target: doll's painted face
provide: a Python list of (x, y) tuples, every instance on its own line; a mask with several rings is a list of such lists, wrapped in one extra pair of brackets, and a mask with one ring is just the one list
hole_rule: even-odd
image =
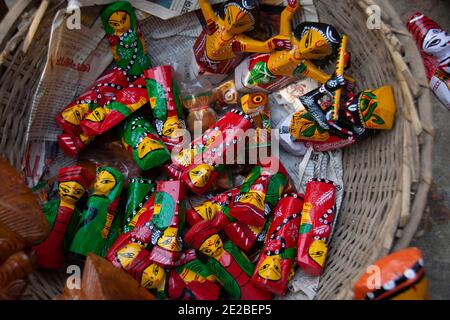
[(158, 141), (147, 136), (139, 143), (139, 144), (137, 148), (138, 152), (138, 155), (139, 159), (143, 159), (145, 157), (150, 153), (155, 150), (164, 149), (163, 145), (159, 142)]
[(199, 188), (205, 187), (208, 182), (211, 174), (214, 169), (214, 167), (210, 165), (206, 164), (199, 164), (194, 168), (190, 170), (188, 174), (189, 178), (189, 179), (193, 185)]
[(97, 178), (94, 187), (95, 191), (94, 194), (97, 195), (102, 195), (107, 196), (114, 187), (116, 184), (116, 180), (113, 175), (109, 172), (105, 170), (102, 171), (101, 170), (97, 176)]
[(249, 11), (244, 10), (236, 5), (231, 4), (226, 7), (224, 23), (225, 21), (225, 28), (229, 33), (234, 34), (240, 34), (254, 29), (254, 18)]
[(194, 208), (195, 212), (201, 216), (204, 220), (212, 220), (217, 213), (219, 209), (219, 205), (211, 201), (207, 201), (202, 204), (201, 205)]
[(252, 93), (246, 95), (242, 97), (241, 102), (242, 107), (243, 111), (247, 114), (252, 114), (256, 113), (265, 112), (266, 110), (268, 99), (267, 95), (262, 93)]
[(332, 50), (330, 45), (328, 41), (322, 33), (314, 29), (310, 29), (305, 32), (300, 40), (296, 44), (298, 53), (302, 59), (320, 59), (325, 57), (331, 54)]
[(437, 58), (440, 62), (444, 59), (448, 57), (449, 52), (450, 48), (450, 35), (443, 30), (437, 29), (430, 29), (427, 33), (424, 39), (423, 44), (423, 48), (424, 52)]
[(184, 268), (180, 275), (181, 278), (187, 283), (194, 281), (198, 281), (198, 282), (202, 283), (206, 281), (205, 277), (204, 277), (199, 274), (198, 273), (186, 268)]
[(264, 210), (264, 208), (265, 196), (263, 192), (260, 192), (252, 191), (247, 193), (238, 201), (241, 203), (248, 203), (253, 205), (260, 209), (260, 210)]
[(182, 131), (177, 129), (184, 129), (184, 128), (181, 122), (177, 116), (171, 116), (173, 117), (168, 117), (166, 121), (164, 122), (162, 130), (162, 134), (165, 136), (173, 138), (177, 138), (183, 135)]
[(165, 276), (165, 272), (163, 268), (158, 265), (154, 263), (151, 263), (143, 272), (141, 282), (141, 286), (148, 289), (158, 289), (164, 281)]
[(108, 23), (114, 30), (116, 36), (120, 36), (124, 33), (130, 29), (131, 24), (130, 19), (130, 15), (127, 13), (123, 11), (115, 11), (109, 18)]
[(143, 248), (142, 246), (137, 244), (138, 243), (129, 243), (117, 251), (116, 257), (122, 267), (122, 268), (127, 269), (128, 267), (133, 261), (139, 253)]
[(158, 246), (159, 246), (169, 251), (175, 252), (179, 252), (181, 251), (181, 247), (178, 241), (177, 237), (178, 229), (173, 227), (168, 227), (163, 233), (161, 237), (159, 238), (157, 242)]
[(99, 107), (92, 111), (86, 118), (88, 120), (94, 122), (102, 122), (106, 115), (106, 111), (105, 108), (101, 107)]
[(310, 256), (317, 264), (323, 268), (325, 263), (326, 256), (328, 251), (326, 242), (322, 240), (314, 240), (310, 247), (308, 251)]
[(264, 279), (270, 280), (273, 281), (277, 281), (281, 279), (281, 257), (278, 255), (274, 255), (272, 256), (268, 256), (266, 257), (258, 270), (258, 274)]
[(223, 243), (219, 235), (218, 234), (214, 234), (205, 240), (200, 247), (199, 250), (203, 253), (210, 257), (217, 258), (218, 258), (222, 255), (223, 251)]
[(79, 125), (82, 120), (83, 120), (84, 116), (88, 110), (89, 108), (88, 104), (77, 104), (62, 111), (61, 115), (62, 117), (65, 121), (75, 125)]
[(60, 182), (58, 187), (59, 193), (62, 199), (66, 202), (71, 203), (69, 204), (74, 204), (84, 195), (85, 191), (84, 187), (80, 184), (78, 182), (72, 181), (68, 181), (66, 182)]

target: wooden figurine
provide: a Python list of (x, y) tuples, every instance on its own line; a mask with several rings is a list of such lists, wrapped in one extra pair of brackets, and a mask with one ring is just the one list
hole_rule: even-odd
[(317, 179), (307, 182), (298, 241), (298, 246), (297, 261), (300, 268), (307, 274), (311, 276), (318, 276), (322, 274), (326, 259), (328, 250), (328, 242), (334, 225), (335, 211), (335, 200), (336, 188), (332, 181)]
[(430, 81), (429, 85), (431, 89), (444, 106), (450, 111), (450, 35), (441, 27), (438, 24), (421, 13), (416, 13), (408, 20), (407, 27), (412, 34), (419, 48), (425, 67), (427, 76)]
[(190, 261), (183, 265), (171, 270), (170, 273), (168, 291), (168, 296), (170, 299), (185, 300), (218, 300), (219, 296), (220, 288), (216, 283), (216, 279), (207, 266), (202, 263), (198, 258), (194, 260)]
[(124, 122), (119, 134), (122, 138), (122, 142), (125, 147), (132, 156), (137, 165), (143, 170), (149, 170), (162, 165), (170, 160), (170, 154), (165, 144), (161, 141), (149, 119), (141, 115), (134, 114), (125, 121)]
[(114, 59), (117, 66), (131, 76), (140, 76), (144, 70), (149, 68), (151, 64), (150, 58), (147, 52), (143, 36), (139, 30), (137, 19), (134, 9), (128, 1), (118, 1), (106, 6), (101, 13), (101, 17), (106, 34), (111, 47)]
[(58, 184), (59, 200), (53, 201), (53, 206), (47, 206), (46, 216), (52, 228), (50, 233), (45, 241), (34, 247), (36, 252), (38, 265), (45, 268), (55, 269), (63, 267), (65, 258), (66, 249), (69, 246), (74, 235), (73, 230), (77, 223), (79, 218), (75, 209), (77, 203), (83, 196), (92, 183), (93, 179), (91, 175), (85, 168), (78, 166), (73, 166), (60, 169), (58, 176)]
[(218, 233), (219, 231), (213, 227), (210, 221), (202, 221), (191, 228), (185, 236), (186, 243), (209, 257), (207, 262), (207, 266), (222, 285), (224, 289), (232, 299), (253, 300), (266, 300), (271, 298), (271, 294), (254, 286), (250, 279), (254, 271), (254, 267), (245, 254), (230, 241), (224, 243)]
[(110, 262), (94, 254), (89, 253), (86, 260), (79, 289), (69, 289), (66, 284), (63, 293), (55, 298), (57, 300), (153, 300), (156, 298), (149, 292), (140, 286), (139, 283), (124, 271), (114, 267)]
[[(259, 27), (259, 1), (255, 0), (229, 0), (224, 5), (224, 19), (215, 13), (208, 0), (200, 0), (199, 3), (203, 16), (206, 22), (205, 30), (201, 33), (194, 45), (194, 54), (197, 62), (199, 74), (209, 74), (214, 75), (213, 82), (219, 82), (225, 78), (228, 74), (243, 58), (243, 52), (269, 52), (279, 49), (290, 49), (291, 45), (287, 37), (279, 36), (275, 36), (266, 41), (258, 41), (246, 35), (253, 31)], [(289, 8), (293, 8), (297, 6), (297, 1), (289, 0)]]
[(282, 23), (280, 27), (280, 34), (290, 39), (293, 47), (286, 50), (276, 51), (270, 53), (253, 55), (245, 59), (235, 70), (235, 81), (237, 89), (244, 92), (257, 90), (271, 92), (276, 91), (284, 87), (302, 77), (309, 77), (321, 83), (325, 83), (331, 76), (323, 72), (315, 66), (314, 61), (328, 61), (332, 59), (336, 56), (339, 49), (341, 37), (335, 28), (331, 25), (323, 23), (313, 22), (304, 22), (297, 26), (292, 33), (291, 22), (293, 15), (287, 6), (284, 12), (286, 19), (282, 19)]
[(86, 136), (90, 137), (100, 135), (106, 132), (114, 127), (143, 106), (148, 103), (148, 99), (146, 85), (144, 77), (139, 77), (125, 88), (117, 92), (104, 106), (100, 106), (96, 108), (81, 121), (80, 126)]
[(124, 177), (117, 169), (104, 166), (97, 169), (97, 175), (92, 193), (88, 199), (87, 205), (87, 209), (83, 211), (78, 225), (77, 230), (70, 247), (71, 252), (78, 255), (85, 256), (90, 252), (100, 255), (107, 239), (113, 220), (116, 215), (117, 206), (124, 182)]
[(412, 247), (395, 252), (382, 258), (374, 263), (361, 278), (359, 278), (354, 288), (354, 300), (360, 300), (428, 300), (428, 280), (426, 276), (422, 254), (419, 249)]
[(278, 203), (273, 214), (273, 219), (267, 232), (266, 239), (253, 275), (252, 281), (255, 285), (278, 295), (286, 295), (288, 283), (295, 273), (294, 267), (296, 258), (298, 237), (298, 232), (301, 220), (301, 213), (303, 206), (303, 195), (295, 194), (285, 194)]
[(230, 216), (243, 223), (262, 228), (266, 222), (267, 218), (271, 212), (271, 210), (275, 207), (285, 188), (289, 179), (286, 170), (280, 161), (272, 156), (266, 164), (255, 166), (248, 175), (240, 188), (240, 194), (235, 199), (234, 203), (229, 212)]
[(333, 98), (333, 92), (344, 87), (345, 82), (343, 76), (334, 76), (325, 84), (301, 97), (300, 100), (306, 109), (295, 113), (291, 116), (289, 130), (292, 141), (304, 141), (306, 146), (318, 151), (327, 151), (345, 147), (353, 144), (373, 134), (378, 130), (389, 130), (393, 127), (396, 111), (396, 105), (392, 86), (386, 86), (375, 89), (364, 90), (357, 94), (349, 93), (342, 96), (338, 119), (337, 121), (331, 120), (334, 109), (331, 102)]
[(125, 209), (124, 228), (123, 229), (125, 233), (133, 230), (137, 222), (135, 218), (140, 212), (144, 207), (146, 203), (150, 198), (156, 189), (156, 182), (150, 179), (145, 178), (141, 177), (136, 177), (134, 178), (130, 178), (128, 184), (128, 194), (127, 201)]
[(162, 140), (170, 151), (181, 143), (186, 125), (184, 119), (182, 102), (180, 100), (180, 90), (174, 78), (174, 71), (170, 65), (156, 67), (146, 70), (144, 74), (146, 81), (148, 96), (155, 123), (155, 128)]
[(263, 228), (242, 223), (236, 220), (229, 215), (229, 210), (234, 204), (235, 199), (240, 193), (240, 188), (235, 188), (217, 195), (193, 208), (187, 210), (186, 215), (186, 219), (191, 226), (204, 220), (211, 221), (211, 224), (218, 230), (223, 231), (228, 238), (237, 246), (245, 252), (250, 251), (258, 241), (263, 242), (264, 238)]
[(217, 120), (217, 114), (210, 106), (213, 100), (213, 96), (211, 91), (210, 91), (182, 97), (184, 98), (182, 100), (184, 106), (189, 112), (187, 120), (188, 127), (192, 135), (194, 132), (196, 123), (199, 123), (201, 132), (201, 134), (214, 124)]
[(101, 76), (79, 96), (65, 107), (63, 111), (56, 115), (56, 122), (64, 132), (58, 136), (58, 142), (61, 149), (69, 156), (76, 157), (91, 143), (93, 138), (88, 136), (83, 133), (80, 125), (83, 119), (93, 111), (102, 107), (114, 97), (115, 93), (129, 85), (127, 78), (123, 71), (115, 68), (106, 72)]
[[(212, 126), (200, 137), (191, 142), (190, 147), (181, 150), (172, 160), (172, 164), (165, 166), (166, 171), (172, 178), (182, 180), (189, 190), (197, 194), (202, 194), (209, 190), (219, 176), (219, 170), (223, 169), (224, 163), (229, 164), (236, 162), (239, 147), (238, 142), (243, 142), (238, 138), (249, 129), (254, 128), (254, 122), (249, 116), (238, 110), (234, 110), (227, 113)], [(244, 142), (241, 147), (245, 147)]]

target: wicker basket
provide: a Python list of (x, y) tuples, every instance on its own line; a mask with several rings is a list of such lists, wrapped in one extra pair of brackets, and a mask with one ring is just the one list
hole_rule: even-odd
[[(315, 0), (320, 21), (333, 24), (342, 32), (349, 36), (352, 56), (352, 75), (359, 80), (359, 88), (368, 88), (386, 84), (394, 85), (398, 110), (395, 128), (345, 150), (344, 155), (344, 175), (345, 195), (330, 250), (326, 270), (321, 280), (317, 299), (352, 299), (352, 285), (354, 280), (365, 271), (365, 267), (392, 250), (406, 247), (410, 242), (421, 219), (431, 181), (431, 161), (433, 134), (429, 91), (421, 59), (415, 44), (388, 0), (340, 0)], [(19, 49), (2, 56), (0, 83), (0, 150), (16, 167), (20, 168), (25, 144), (25, 130), (32, 98), (45, 61), (51, 22), (58, 5), (51, 4), (37, 30), (26, 54)], [(40, 299), (52, 298), (63, 289), (64, 273), (36, 271), (30, 278), (30, 283), (25, 298)], [(375, 4), (381, 6), (382, 20), (381, 29), (371, 30), (367, 28), (367, 8)], [(24, 32), (19, 41), (26, 37)]]

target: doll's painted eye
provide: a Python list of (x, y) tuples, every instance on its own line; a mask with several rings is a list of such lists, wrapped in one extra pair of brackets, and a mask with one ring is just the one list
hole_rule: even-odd
[(439, 45), (441, 41), (440, 39), (436, 39), (434, 40), (430, 43), (430, 47), (433, 47)]

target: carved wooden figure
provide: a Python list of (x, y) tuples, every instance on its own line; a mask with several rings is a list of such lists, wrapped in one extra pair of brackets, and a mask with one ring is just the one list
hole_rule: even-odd
[(295, 273), (294, 267), (297, 250), (298, 235), (301, 219), (301, 213), (303, 206), (303, 196), (298, 194), (285, 194), (279, 202), (274, 210), (273, 218), (267, 233), (265, 242), (262, 250), (251, 281), (257, 286), (265, 289), (278, 295), (282, 295), (286, 293), (288, 288), (288, 283)]
[(100, 254), (107, 239), (111, 225), (116, 214), (117, 206), (124, 182), (124, 177), (119, 171), (113, 168), (104, 166), (97, 169), (97, 175), (92, 193), (88, 199), (87, 208), (83, 212), (80, 219), (77, 230), (70, 248), (71, 252), (85, 257), (89, 252)]
[[(58, 184), (59, 200), (58, 207), (46, 216), (52, 227), (50, 234), (45, 241), (34, 247), (37, 254), (37, 258), (39, 266), (46, 268), (54, 269), (63, 267), (65, 258), (64, 241), (69, 242), (74, 235), (72, 233), (67, 240), (66, 234), (69, 224), (78, 222), (78, 217), (74, 217), (75, 208), (76, 204), (83, 196), (92, 183), (93, 179), (91, 175), (85, 168), (78, 166), (73, 166), (60, 169), (58, 176)], [(73, 217), (75, 221), (72, 221)]]
[[(256, 0), (233, 0), (227, 1), (224, 5), (224, 19), (216, 14), (210, 4), (207, 0), (200, 0), (199, 3), (203, 16), (206, 22), (206, 28), (200, 35), (194, 45), (194, 54), (197, 62), (199, 74), (207, 73), (217, 75), (215, 81), (222, 81), (226, 76), (243, 58), (243, 52), (270, 52), (277, 49), (284, 49), (292, 47), (287, 37), (279, 36), (275, 36), (266, 41), (259, 41), (245, 35), (259, 28), (259, 2)], [(289, 6), (294, 5), (294, 1), (289, 1)]]
[(209, 257), (207, 264), (208, 268), (220, 282), (225, 290), (232, 299), (253, 300), (266, 300), (271, 298), (271, 294), (264, 290), (255, 287), (250, 280), (254, 270), (254, 266), (249, 260), (245, 254), (230, 241), (224, 243), (218, 233), (218, 229), (214, 228), (210, 221), (203, 221), (193, 226), (187, 233), (185, 237), (186, 243)]

